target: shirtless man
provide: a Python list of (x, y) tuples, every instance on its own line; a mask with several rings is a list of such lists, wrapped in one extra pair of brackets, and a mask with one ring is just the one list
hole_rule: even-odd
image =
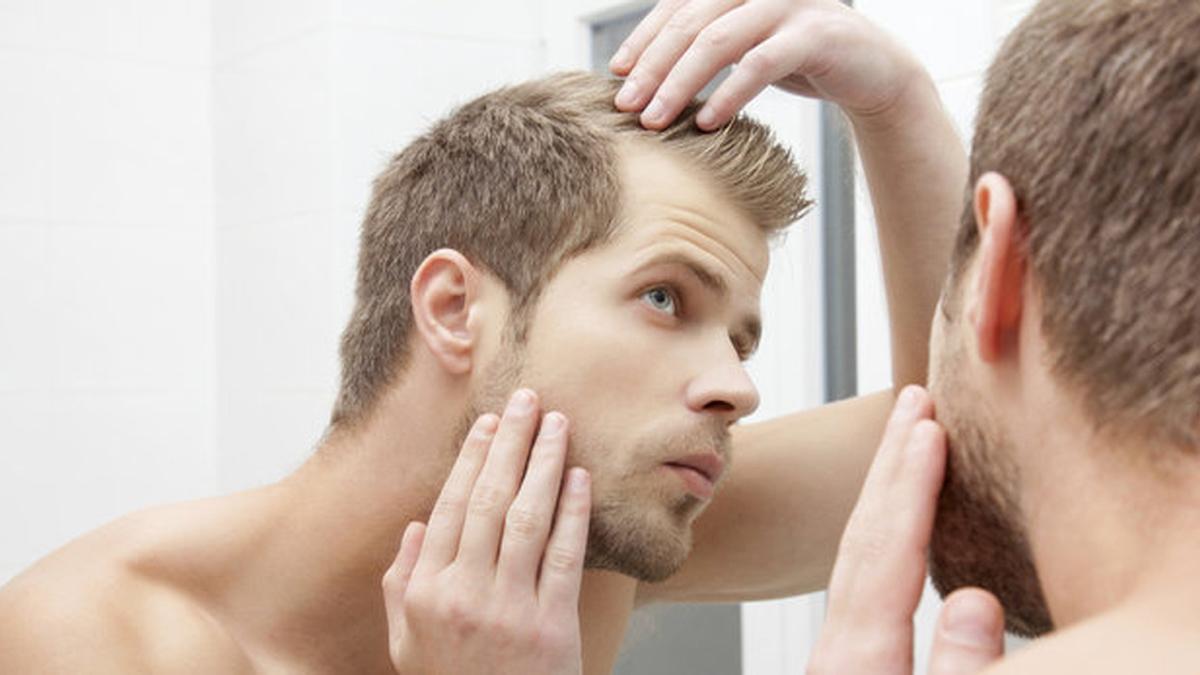
[[(1200, 296), (1195, 275), (1200, 268), (1200, 41), (1200, 5), (1190, 0), (1043, 0), (1011, 35), (991, 67), (981, 103), (971, 158), (973, 198), (964, 215), (940, 312), (934, 322), (930, 386), (950, 450), (940, 499), (942, 434), (927, 418), (933, 410), (921, 396), (901, 417), (913, 440), (908, 463), (892, 463), (893, 487), (865, 488), (858, 533), (847, 538), (870, 541), (887, 530), (898, 544), (891, 558), (909, 574), (924, 567), (921, 543), (929, 541), (932, 578), (941, 591), (975, 584), (995, 596), (974, 592), (976, 634), (983, 646), (1003, 622), (1014, 633), (1044, 637), (986, 673), (1196, 673), (1200, 665), (1200, 390)], [(893, 583), (889, 603), (875, 592), (876, 634), (892, 634), (901, 650), (915, 591)], [(881, 588), (853, 543), (846, 548), (843, 598), (850, 607)], [(827, 672), (850, 672), (838, 655), (861, 634), (847, 621), (832, 626)], [(915, 516), (907, 520), (886, 515), (903, 511)]]
[[(1194, 113), (1200, 106), (1200, 6), (1190, 0), (1044, 0), (1012, 34), (991, 69), (979, 113), (971, 164), (971, 193), (932, 337), (931, 397), (917, 386), (903, 392), (845, 533), (829, 589), (828, 616), (809, 673), (911, 674), (912, 620), (929, 558), (935, 584), (949, 595), (934, 641), (933, 674), (1195, 673), (1200, 662), (1200, 580), (1200, 345), (1200, 299), (1194, 276), (1200, 265), (1200, 126)], [(410, 541), (396, 562), (388, 602), (401, 645), (407, 628), (402, 615), (426, 611), (423, 598), (411, 609), (404, 590), (429, 584), (413, 561), (426, 553)], [(503, 654), (496, 644), (451, 630), (454, 622), (432, 615), (442, 626), (439, 657), (457, 645), (473, 644), (472, 656)], [(1000, 660), (1002, 628), (1041, 639), (1007, 660)], [(488, 672), (461, 659), (456, 673)]]
[[(680, 573), (659, 585), (687, 557), (692, 521), (707, 503), (728, 457), (727, 429), (756, 406), (756, 394), (740, 363), (757, 339), (757, 300), (767, 261), (768, 229), (786, 224), (804, 204), (801, 174), (745, 119), (716, 134), (695, 133), (690, 111), (666, 134), (641, 131), (637, 114), (611, 111), (615, 88), (602, 88), (603, 104), (588, 104), (596, 80), (568, 77), (521, 85), (468, 105), (404, 151), (381, 175), (364, 225), (356, 309), (343, 339), (343, 384), (329, 435), (311, 461), (277, 484), (240, 494), (137, 513), (88, 535), (45, 558), (0, 591), (0, 672), (198, 672), (377, 673), (434, 671), (389, 645), (381, 578), (393, 560), (406, 524), (464, 508), (463, 501), (435, 500), (477, 413), (498, 408), (514, 385), (533, 385), (546, 406), (567, 413), (545, 417), (542, 434), (570, 434), (571, 462), (589, 470), (594, 517), (578, 612), (584, 673), (611, 671), (633, 604), (650, 599), (761, 597), (805, 592), (824, 585), (837, 539), (893, 398), (889, 392), (735, 431), (739, 462), (696, 534), (696, 546)], [(729, 11), (728, 2), (664, 3), (630, 43), (638, 56), (626, 109), (640, 111), (650, 90), (663, 102), (641, 115), (650, 128), (666, 124), (652, 112), (678, 110), (721, 66), (742, 63), (696, 121), (707, 128), (722, 124), (757, 91), (772, 83), (841, 104), (854, 127), (876, 205), (891, 305), (897, 384), (923, 380), (928, 327), (949, 242), (944, 225), (956, 210), (966, 159), (927, 76), (910, 56), (857, 15), (833, 0), (756, 1)], [(533, 509), (507, 509), (516, 485), (485, 481), (503, 456), (462, 451), (468, 459), (484, 456), (467, 513), (491, 527), (464, 528), (459, 536), (490, 547), (497, 527), (537, 540), (547, 525)], [(524, 392), (504, 418), (536, 423), (539, 403)], [(587, 499), (587, 490), (566, 493), (564, 514)], [(559, 535), (565, 549), (582, 534), (577, 521)], [(576, 562), (565, 556), (550, 567), (567, 573)], [(406, 539), (421, 542), (419, 525)]]

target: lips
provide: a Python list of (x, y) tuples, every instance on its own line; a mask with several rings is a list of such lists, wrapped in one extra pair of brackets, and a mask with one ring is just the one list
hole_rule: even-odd
[(692, 469), (699, 473), (710, 482), (715, 484), (723, 474), (725, 462), (720, 456), (714, 453), (702, 453), (679, 458), (666, 462), (667, 465), (679, 466)]
[(724, 471), (724, 462), (719, 455), (712, 453), (705, 453), (680, 458), (664, 463), (664, 467), (677, 475), (687, 490), (697, 497), (706, 500), (712, 497), (715, 491), (715, 486)]

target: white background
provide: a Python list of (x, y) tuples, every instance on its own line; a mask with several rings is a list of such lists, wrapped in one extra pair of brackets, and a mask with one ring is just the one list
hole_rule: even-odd
[[(249, 487), (279, 478), (305, 459), (324, 427), (337, 383), (337, 338), (351, 305), (358, 224), (373, 176), (391, 154), (454, 105), (500, 84), (555, 70), (587, 67), (587, 21), (639, 5), (609, 0), (105, 0), (0, 0), (0, 583), (74, 536), (135, 508)], [(763, 395), (762, 417), (817, 404), (822, 390), (818, 210), (776, 252), (765, 295), (766, 340), (752, 367)], [(1026, 0), (860, 0), (856, 5), (908, 43), (934, 75), (952, 114), (967, 137), (984, 68), (999, 40), (1031, 3)], [(743, 624), (746, 673), (800, 673), (820, 615), (820, 602), (802, 599), (745, 606)], [(886, 320), (868, 203), (859, 191), (859, 389), (871, 391), (890, 384)], [(753, 105), (819, 179), (815, 106), (771, 92)], [(922, 637), (927, 634), (932, 608), (918, 617)]]

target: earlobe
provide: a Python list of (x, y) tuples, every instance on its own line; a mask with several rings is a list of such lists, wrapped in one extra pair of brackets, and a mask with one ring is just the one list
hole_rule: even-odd
[(475, 327), (471, 321), (471, 313), (480, 293), (480, 272), (467, 258), (457, 251), (449, 249), (440, 249), (426, 257), (412, 277), (410, 285), (410, 296), (416, 333), (428, 350), (447, 372), (458, 375), (470, 372), (477, 343)]
[(1025, 255), (1020, 228), (1016, 196), (1010, 183), (1004, 176), (989, 172), (980, 178), (975, 188), (974, 205), (980, 240), (979, 260), (971, 318), (980, 356), (985, 361), (993, 362), (1003, 357), (1016, 342), (1020, 326), (1024, 285)]

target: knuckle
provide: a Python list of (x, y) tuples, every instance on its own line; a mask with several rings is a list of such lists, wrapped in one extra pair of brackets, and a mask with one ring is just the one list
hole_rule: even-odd
[(441, 623), (458, 635), (467, 636), (475, 634), (485, 627), (486, 622), (475, 604), (458, 597), (454, 597), (446, 600), (441, 603), (438, 610), (438, 616)]
[(769, 50), (761, 46), (745, 54), (738, 66), (747, 70), (752, 73), (763, 76), (771, 72), (778, 65), (778, 58)]
[(431, 614), (433, 609), (436, 605), (436, 598), (430, 587), (424, 583), (411, 583), (404, 596), (403, 601), (404, 607), (406, 612), (417, 616), (427, 616)]
[(699, 14), (694, 4), (690, 3), (683, 3), (678, 6), (664, 25), (664, 31), (680, 33), (690, 31), (697, 22)]
[(700, 47), (706, 50), (721, 53), (725, 51), (730, 47), (734, 40), (734, 34), (728, 27), (720, 24), (712, 24), (701, 31), (697, 38), (697, 42)]
[(476, 486), (467, 508), (469, 512), (476, 515), (493, 516), (503, 511), (507, 505), (508, 497), (506, 492), (494, 484), (484, 483)]
[(508, 613), (495, 613), (486, 623), (489, 636), (501, 640), (507, 644), (527, 644), (529, 640), (529, 627)]
[(505, 536), (513, 536), (520, 540), (525, 541), (534, 539), (546, 528), (547, 522), (546, 516), (535, 509), (522, 505), (513, 505), (508, 511), (505, 524)]
[(461, 497), (446, 495), (440, 495), (437, 499), (434, 505), (431, 513), (430, 520), (436, 517), (440, 518), (453, 515), (461, 512), (464, 507), (464, 501)]
[(556, 572), (570, 572), (580, 565), (581, 559), (580, 553), (572, 549), (562, 546), (550, 546), (546, 551), (544, 556), (543, 565), (550, 570)]
[(398, 572), (394, 566), (388, 569), (382, 577), (381, 582), (382, 587), (385, 593), (390, 595), (396, 588), (400, 581)]

